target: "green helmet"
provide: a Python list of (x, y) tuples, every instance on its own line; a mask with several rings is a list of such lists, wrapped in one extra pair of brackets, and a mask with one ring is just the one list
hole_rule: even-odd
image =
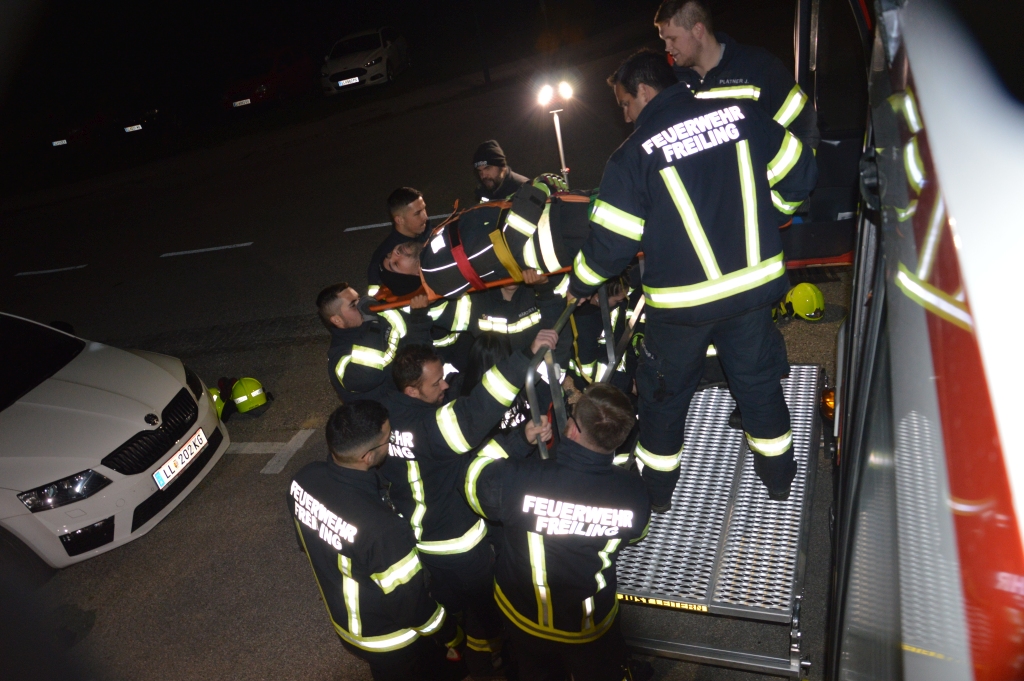
[(224, 407), (224, 403), (219, 389), (215, 388), (208, 388), (208, 396), (211, 403), (216, 411), (218, 418), (221, 418)]
[(811, 321), (818, 321), (823, 317), (825, 306), (823, 294), (817, 286), (809, 283), (800, 283), (793, 287), (786, 296), (784, 305), (789, 314)]
[(239, 413), (245, 413), (253, 410), (267, 403), (267, 397), (260, 382), (253, 378), (247, 377), (243, 377), (236, 382), (232, 388), (231, 397)]

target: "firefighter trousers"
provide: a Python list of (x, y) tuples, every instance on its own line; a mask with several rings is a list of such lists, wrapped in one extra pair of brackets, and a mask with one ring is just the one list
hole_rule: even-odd
[(640, 435), (635, 454), (644, 467), (642, 475), (647, 485), (652, 505), (659, 506), (669, 503), (680, 474), (680, 459), (685, 460), (683, 449), (685, 425), (690, 402), (700, 380), (709, 343), (715, 345), (733, 396), (738, 404), (748, 445), (754, 454), (755, 469), (771, 495), (786, 493), (797, 469), (793, 456), (789, 413), (780, 382), (781, 366), (785, 361), (785, 349), (772, 320), (770, 308), (764, 307), (722, 320), (702, 325), (670, 325), (648, 320), (643, 341), (638, 348), (637, 388)]
[(518, 669), (518, 678), (524, 681), (564, 681), (570, 676), (575, 681), (622, 681), (626, 680), (627, 650), (619, 626), (618, 615), (609, 630), (597, 640), (587, 643), (563, 643), (540, 638), (527, 633), (503, 616), (507, 640)]
[(425, 565), (430, 577), (430, 591), (432, 596), (451, 613), (461, 616), (461, 622), (467, 640), (465, 660), (471, 674), (481, 676), (493, 674), (492, 663), (501, 651), (501, 617), (494, 599), (494, 556), (489, 542), (484, 540), (468, 551), (459, 554), (439, 555), (420, 553), (421, 562)]

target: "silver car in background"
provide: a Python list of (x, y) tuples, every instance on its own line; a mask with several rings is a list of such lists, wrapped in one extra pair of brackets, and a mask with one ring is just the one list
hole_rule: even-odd
[(86, 340), (20, 317), (0, 313), (0, 345), (5, 361), (0, 367), (0, 529), (23, 543), (51, 567), (62, 568), (120, 546), (148, 532), (198, 485), (227, 449), (230, 439), (201, 380), (177, 359), (151, 352), (126, 351)]

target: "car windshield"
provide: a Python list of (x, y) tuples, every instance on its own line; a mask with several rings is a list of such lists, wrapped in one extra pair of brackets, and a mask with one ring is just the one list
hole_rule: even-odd
[(5, 359), (0, 365), (0, 411), (4, 410), (41, 383), (52, 376), (80, 353), (85, 346), (84, 342), (48, 327), (15, 317), (0, 314), (0, 355)]
[(375, 33), (371, 34), (358, 36), (340, 41), (336, 43), (330, 54), (330, 59), (335, 59), (346, 55), (370, 51), (380, 48), (381, 44), (379, 34)]

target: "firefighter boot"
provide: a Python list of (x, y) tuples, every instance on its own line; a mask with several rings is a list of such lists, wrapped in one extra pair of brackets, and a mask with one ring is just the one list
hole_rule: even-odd
[(792, 447), (782, 454), (777, 456), (766, 456), (756, 452), (752, 452), (754, 459), (754, 470), (767, 489), (769, 498), (776, 501), (783, 501), (789, 498), (791, 483), (797, 472), (797, 468)]

